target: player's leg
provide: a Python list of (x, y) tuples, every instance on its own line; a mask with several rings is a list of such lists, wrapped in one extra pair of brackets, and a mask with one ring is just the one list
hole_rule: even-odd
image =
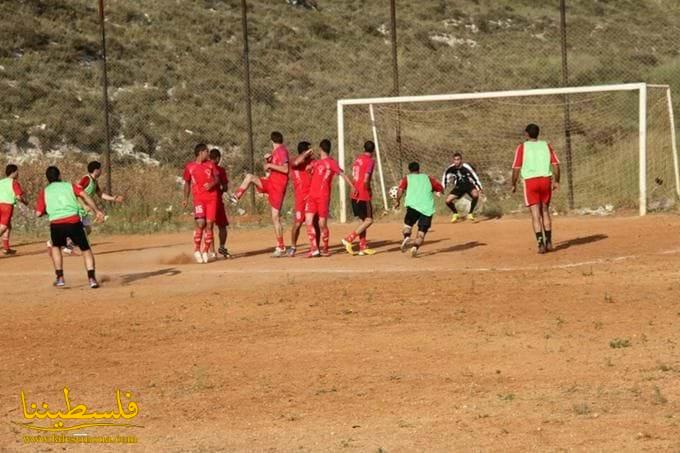
[(95, 267), (95, 260), (93, 252), (89, 243), (88, 237), (82, 224), (74, 224), (69, 226), (69, 236), (75, 245), (81, 250), (88, 278), (90, 288), (94, 289), (99, 287), (99, 284), (96, 278)]
[(445, 203), (449, 208), (452, 212), (451, 223), (456, 223), (459, 219), (459, 215), (455, 204), (459, 197), (459, 195), (455, 191), (457, 190), (454, 188), (450, 194), (445, 198)]
[(10, 248), (10, 241), (11, 225), (7, 225), (7, 227), (2, 234), (2, 253), (6, 255), (10, 255), (16, 253), (16, 251)]
[(286, 252), (284, 240), (283, 235), (283, 226), (281, 220), (280, 209), (272, 206), (271, 211), (271, 216), (275, 235), (277, 243), (276, 242), (276, 247), (272, 256), (275, 257), (280, 257), (285, 256)]
[(313, 203), (307, 202), (306, 223), (306, 228), (309, 242), (310, 246), (310, 250), (307, 257), (316, 257), (320, 255), (318, 247), (318, 236), (316, 231), (315, 224), (316, 215), (313, 211), (314, 207)]
[(467, 217), (468, 220), (473, 220), (475, 219), (474, 214), (475, 209), (477, 206), (479, 199), (479, 191), (475, 188), (471, 188), (468, 193), (468, 196), (469, 194), (471, 200), (470, 205), (470, 209), (468, 214)]
[(291, 229), (291, 247), (289, 248), (287, 253), (289, 257), (294, 257), (296, 253), (297, 247), (297, 242), (299, 238), (299, 234), (303, 223), (298, 220), (297, 215), (299, 213), (296, 213), (296, 219)]
[(402, 229), (402, 235), (403, 237), (400, 248), (402, 253), (406, 252), (411, 242), (412, 229), (419, 217), (419, 213), (408, 206), (406, 212), (404, 219), (404, 225)]
[(545, 253), (545, 245), (543, 233), (542, 213), (541, 204), (537, 203), (530, 206), (529, 207), (532, 219), (532, 224), (533, 230), (535, 234), (536, 239), (539, 253)]
[(330, 256), (329, 244), (330, 238), (330, 231), (327, 224), (327, 216), (322, 216), (322, 214), (319, 214), (319, 218), (318, 222), (321, 234), (321, 244), (322, 242), (321, 255), (324, 256)]
[(203, 258), (201, 252), (201, 246), (204, 234), (204, 230), (206, 226), (205, 218), (195, 218), (195, 227), (193, 235), (193, 242), (194, 246), (193, 253), (194, 258), (197, 263), (203, 263)]
[(319, 223), (319, 216), (320, 215), (316, 214), (314, 216), (313, 227), (314, 225), (314, 231), (317, 238), (320, 238), (321, 236), (321, 231)]
[(203, 245), (201, 252), (203, 263), (207, 263), (211, 261), (210, 250), (212, 249), (214, 241), (214, 228), (217, 217), (217, 213), (219, 201), (216, 199), (205, 200), (204, 206), (205, 212), (205, 226), (203, 230)]
[[(541, 205), (541, 217), (543, 230), (545, 237), (545, 247), (546, 251), (553, 251), (552, 234), (552, 222), (550, 210), (551, 192), (551, 188), (549, 184), (545, 189), (545, 190)], [(552, 183), (550, 180), (548, 184)]]
[(372, 206), (370, 201), (366, 201), (366, 215), (362, 223), (357, 230), (359, 234), (359, 256), (368, 255), (372, 255), (376, 252), (369, 248), (367, 244), (367, 230), (374, 222), (372, 214)]
[(422, 245), (424, 241), (426, 235), (428, 231), (431, 226), (432, 216), (426, 216), (419, 213), (418, 224), (418, 232), (412, 246), (410, 250), (410, 254), (412, 257), (416, 257), (419, 249)]
[(66, 225), (50, 225), (50, 240), (49, 255), (52, 261), (56, 275), (56, 279), (53, 286), (62, 287), (65, 285), (63, 268), (63, 258), (61, 249), (65, 246), (67, 236), (65, 232)]
[(236, 204), (243, 196), (251, 184), (256, 186), (258, 189), (262, 190), (263, 188), (262, 181), (259, 177), (249, 173), (245, 176), (243, 181), (239, 187), (237, 188), (236, 192), (232, 194), (229, 198), (232, 203)]
[(361, 222), (358, 227), (341, 241), (348, 253), (353, 255), (354, 253), (352, 246), (353, 241), (358, 237), (360, 238), (360, 250), (366, 249), (365, 234), (365, 230), (373, 223), (372, 212), (372, 208), (369, 201), (352, 200), (352, 207), (354, 216), (359, 218)]
[(10, 249), (9, 238), (11, 227), (11, 220), (13, 212), (13, 206), (9, 204), (3, 203), (0, 206), (0, 235), (2, 238), (2, 254), (8, 255), (14, 253), (14, 251)]

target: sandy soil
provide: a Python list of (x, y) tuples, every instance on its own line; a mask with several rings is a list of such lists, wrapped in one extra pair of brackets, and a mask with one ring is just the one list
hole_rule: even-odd
[[(62, 388), (68, 385), (73, 399), (102, 411), (114, 408), (114, 389), (130, 390), (139, 406), (138, 428), (99, 428), (80, 430), (91, 435), (135, 435), (139, 444), (98, 446), (102, 451), (429, 451), (680, 450), (680, 217), (651, 215), (645, 218), (556, 218), (556, 253), (537, 256), (527, 218), (435, 225), (419, 259), (399, 254), (400, 224), (376, 224), (368, 236), (379, 253), (371, 257), (351, 257), (338, 250), (330, 259), (270, 258), (272, 239), (270, 230), (237, 230), (230, 235), (230, 248), (236, 259), (203, 265), (190, 263), (190, 234), (94, 237), (102, 289), (88, 289), (80, 257), (66, 259), (67, 290), (51, 288), (52, 273), (42, 241), (18, 246), (19, 255), (0, 259), (2, 365), (0, 369), (0, 448), (4, 451), (61, 451), (66, 445), (24, 445), (23, 436), (38, 434), (13, 423), (23, 421), (19, 394), (23, 389), (31, 401), (63, 407)], [(335, 244), (351, 227), (333, 225), (331, 239)], [(67, 445), (68, 450), (92, 449)]]

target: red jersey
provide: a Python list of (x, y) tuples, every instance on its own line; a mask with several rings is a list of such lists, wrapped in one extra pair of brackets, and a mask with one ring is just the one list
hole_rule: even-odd
[(296, 166), (292, 165), (290, 167), (292, 176), (293, 186), (296, 194), (303, 196), (306, 196), (309, 192), (311, 181), (311, 173), (310, 173), (314, 160), (310, 158), (308, 158), (300, 164)]
[(364, 153), (356, 158), (352, 167), (352, 176), (355, 188), (356, 188), (356, 193), (352, 195), (352, 199), (360, 201), (370, 201), (372, 197), (370, 186), (371, 177), (374, 170), (375, 162), (370, 153)]
[(188, 163), (185, 167), (183, 177), (185, 183), (190, 183), (194, 200), (216, 199), (218, 194), (218, 185), (208, 190), (203, 187), (206, 183), (211, 184), (218, 180), (218, 170), (216, 165), (211, 160), (207, 160), (201, 163), (194, 161)]
[(217, 187), (217, 191), (218, 190), (220, 195), (224, 193), (227, 189), (228, 185), (228, 179), (227, 175), (226, 170), (223, 166), (216, 165), (217, 171), (217, 175), (219, 183)]
[(312, 172), (309, 195), (316, 199), (321, 199), (325, 200), (330, 199), (332, 179), (336, 175), (342, 173), (342, 170), (334, 159), (329, 156), (323, 159), (315, 160), (312, 164)]
[[(274, 148), (269, 163), (280, 166), (287, 166), (289, 163), (289, 153), (286, 147), (282, 144)], [(288, 182), (288, 174), (271, 169), (271, 173), (268, 177), (274, 187), (284, 190)]]
[[(46, 203), (44, 189), (39, 191), (36, 207), (36, 212), (39, 217), (46, 214)], [(58, 219), (49, 223), (53, 224), (73, 224), (81, 222), (81, 218), (79, 214), (67, 217)], [(80, 196), (84, 192), (83, 188), (76, 184), (72, 184), (73, 189), (75, 196)]]

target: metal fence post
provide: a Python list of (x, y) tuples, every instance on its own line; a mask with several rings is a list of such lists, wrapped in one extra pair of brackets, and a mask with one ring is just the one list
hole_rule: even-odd
[(104, 157), (104, 166), (106, 173), (105, 186), (107, 193), (112, 193), (112, 181), (111, 146), (110, 129), (109, 114), (110, 110), (108, 94), (108, 79), (107, 64), (106, 41), (105, 19), (104, 0), (99, 0), (99, 14), (101, 34), (102, 61), (103, 81), (102, 85), (103, 89), (103, 96), (106, 142), (106, 147)]
[[(570, 107), (568, 95), (564, 95), (564, 123), (565, 149), (567, 169), (568, 185), (568, 203), (569, 209), (574, 209), (573, 165), (571, 136), (570, 125)], [(562, 85), (566, 88), (569, 84), (568, 59), (567, 45), (566, 0), (560, 0), (560, 21), (561, 43), (562, 73)]]
[[(249, 169), (250, 173), (255, 173), (255, 167), (254, 150), (253, 137), (252, 114), (250, 76), (249, 55), (248, 25), (247, 14), (247, 5), (246, 0), (241, 0), (242, 18), (243, 48), (243, 68), (244, 92), (246, 107), (246, 122), (249, 157)], [(255, 192), (251, 190), (250, 199), (252, 213), (255, 209)]]

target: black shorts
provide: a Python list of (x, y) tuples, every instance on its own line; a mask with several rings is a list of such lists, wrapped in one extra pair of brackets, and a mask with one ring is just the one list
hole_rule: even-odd
[(418, 223), (418, 228), (419, 232), (426, 233), (431, 226), (432, 216), (426, 216), (414, 209), (407, 207), (406, 216), (405, 214), (404, 223), (410, 227)]
[(465, 182), (455, 185), (450, 193), (450, 194), (457, 198), (460, 198), (466, 194), (472, 196), (471, 192), (476, 189), (472, 183), (468, 182)]
[(351, 199), (352, 208), (353, 214), (356, 218), (357, 217), (363, 221), (364, 220), (369, 217), (373, 218), (372, 213), (372, 206), (370, 201), (364, 201)]
[(81, 222), (77, 223), (51, 224), (50, 225), (51, 242), (54, 247), (65, 247), (67, 244), (67, 239), (70, 238), (71, 240), (82, 252), (90, 249), (89, 242), (83, 226)]

